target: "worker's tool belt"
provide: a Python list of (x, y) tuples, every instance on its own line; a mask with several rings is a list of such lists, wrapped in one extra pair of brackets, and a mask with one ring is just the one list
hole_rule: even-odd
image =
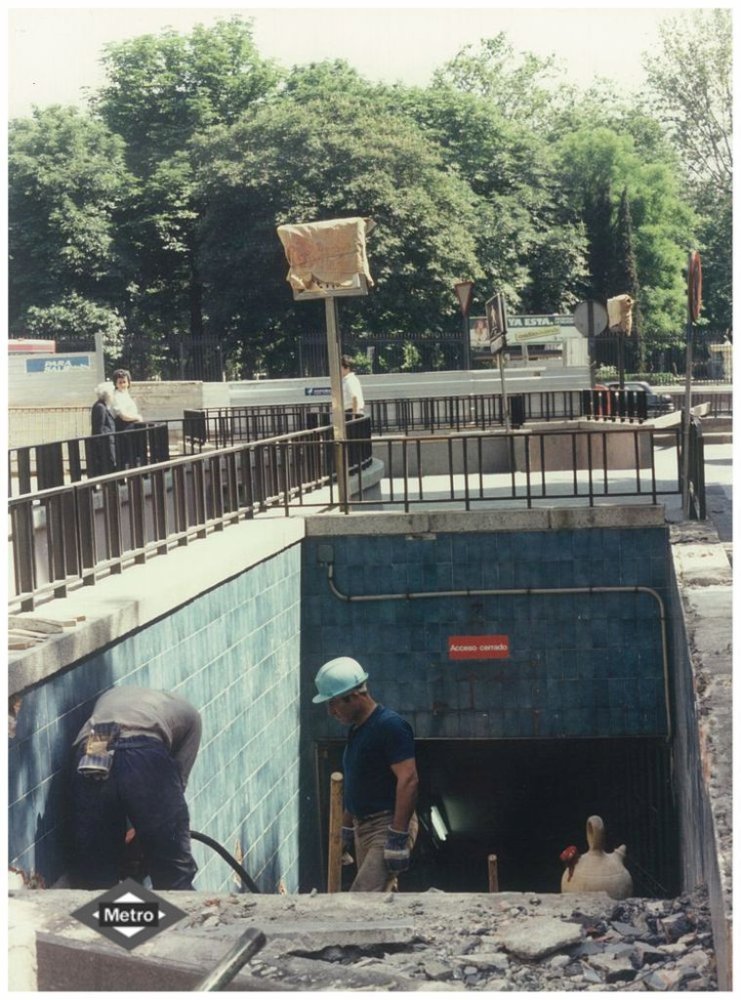
[(83, 752), (78, 763), (77, 769), (80, 774), (98, 780), (104, 780), (108, 778), (112, 767), (114, 751), (113, 745), (118, 737), (120, 728), (117, 723), (101, 723), (94, 725), (86, 739)]

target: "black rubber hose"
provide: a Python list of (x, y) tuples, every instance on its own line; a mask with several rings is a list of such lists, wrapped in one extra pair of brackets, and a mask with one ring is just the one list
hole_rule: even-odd
[(233, 869), (239, 876), (243, 884), (250, 892), (259, 894), (260, 890), (247, 872), (225, 848), (212, 838), (202, 833), (190, 829), (190, 835), (192, 839), (203, 843), (210, 847), (220, 855)]

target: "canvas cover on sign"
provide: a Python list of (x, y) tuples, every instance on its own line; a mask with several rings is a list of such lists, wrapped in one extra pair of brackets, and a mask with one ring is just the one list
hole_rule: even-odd
[(363, 276), (368, 285), (372, 285), (366, 253), (366, 236), (374, 226), (373, 220), (355, 217), (351, 218), (310, 223), (281, 225), (276, 229), (283, 245), (289, 265), (288, 280), (294, 292), (309, 292), (330, 289), (349, 288), (356, 284), (358, 275)]

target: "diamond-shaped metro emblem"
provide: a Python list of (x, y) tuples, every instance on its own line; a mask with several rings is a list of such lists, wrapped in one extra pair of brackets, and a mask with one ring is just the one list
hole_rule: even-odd
[(133, 949), (183, 919), (187, 914), (132, 879), (128, 879), (71, 913), (75, 918), (113, 942), (129, 950)]

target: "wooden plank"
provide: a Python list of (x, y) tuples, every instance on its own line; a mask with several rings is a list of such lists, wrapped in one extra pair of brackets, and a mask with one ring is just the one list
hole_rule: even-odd
[(55, 620), (31, 615), (9, 615), (9, 627), (17, 627), (48, 634), (54, 634), (63, 632), (64, 627), (71, 627), (76, 626), (78, 622), (78, 618), (72, 618)]
[(10, 636), (8, 638), (8, 650), (19, 650), (31, 648), (39, 644), (39, 640), (31, 638), (14, 637)]

